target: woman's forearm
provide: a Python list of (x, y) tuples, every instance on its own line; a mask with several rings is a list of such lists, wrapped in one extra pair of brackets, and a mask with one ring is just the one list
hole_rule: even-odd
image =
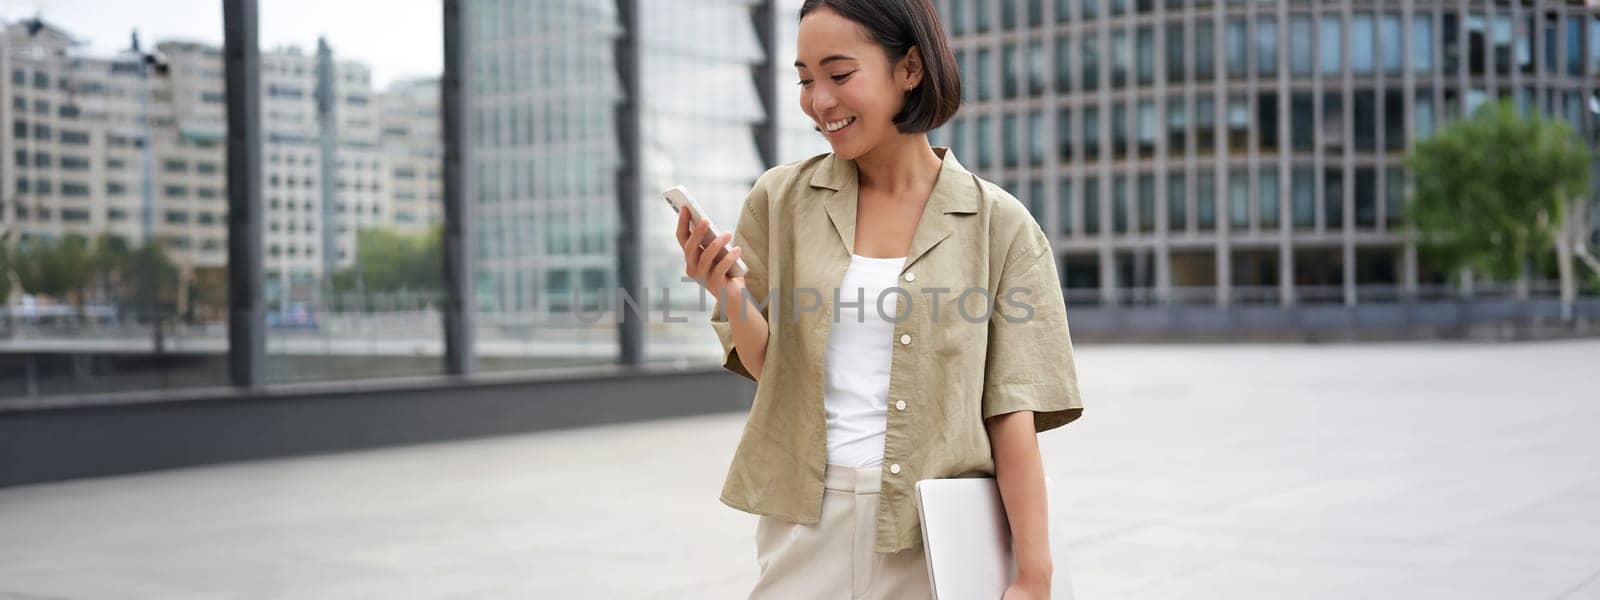
[(724, 306), (730, 306), (727, 317), (733, 332), (734, 344), (741, 362), (753, 378), (760, 380), (770, 331), (768, 322), (754, 302), (747, 299), (749, 295), (742, 278), (734, 280), (724, 288), (728, 299)]
[(1048, 533), (1048, 512), (1043, 470), (1032, 411), (1017, 411), (994, 416), (985, 421), (995, 462), (996, 477), (1012, 536), (1012, 545), (1019, 579), (1039, 579), (1049, 581), (1053, 572)]

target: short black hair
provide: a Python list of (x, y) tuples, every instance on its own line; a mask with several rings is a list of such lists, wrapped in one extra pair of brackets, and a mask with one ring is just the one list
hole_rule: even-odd
[(955, 115), (960, 106), (962, 94), (960, 75), (944, 29), (931, 0), (805, 0), (800, 10), (800, 18), (820, 8), (826, 7), (864, 28), (871, 39), (884, 48), (892, 65), (904, 58), (912, 47), (919, 47), (924, 71), (921, 83), (908, 93), (905, 106), (892, 120), (901, 133), (923, 133), (942, 125)]

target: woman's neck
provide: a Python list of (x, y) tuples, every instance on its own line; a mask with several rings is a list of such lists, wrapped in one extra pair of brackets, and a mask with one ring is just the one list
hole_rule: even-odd
[(898, 135), (856, 159), (859, 186), (894, 196), (904, 192), (930, 188), (932, 182), (936, 180), (942, 164), (940, 157), (932, 150), (925, 133)]

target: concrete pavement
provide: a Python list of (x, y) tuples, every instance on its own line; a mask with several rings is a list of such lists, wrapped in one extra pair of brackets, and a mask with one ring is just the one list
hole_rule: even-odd
[[(1069, 516), (1051, 525), (1070, 542), (1057, 567), (1069, 570), (1079, 598), (1274, 598), (1600, 599), (1600, 341), (1512, 344), (1432, 343), (1426, 344), (1078, 347), (1087, 410), (1081, 421), (1040, 436), (1045, 461)], [(728, 509), (716, 498), (744, 416), (726, 415), (0, 489), (0, 598), (741, 598), (755, 578), (753, 516)]]

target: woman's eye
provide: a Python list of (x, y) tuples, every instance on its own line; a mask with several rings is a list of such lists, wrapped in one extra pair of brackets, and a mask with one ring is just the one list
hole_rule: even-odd
[(836, 82), (841, 83), (853, 73), (854, 71), (846, 73), (830, 76)]
[(798, 81), (797, 80), (797, 85), (804, 86), (811, 84), (811, 80), (807, 79), (802, 79)]

